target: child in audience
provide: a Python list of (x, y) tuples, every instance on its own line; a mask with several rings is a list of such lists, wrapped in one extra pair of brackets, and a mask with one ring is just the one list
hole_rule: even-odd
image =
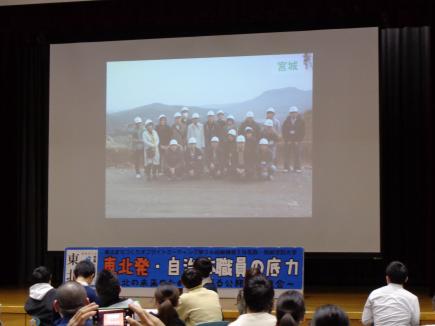
[(305, 305), (303, 295), (297, 291), (291, 290), (282, 293), (279, 297), (276, 306), (277, 326), (298, 326), (304, 320), (305, 310)]
[(183, 285), (188, 291), (187, 293), (183, 293), (180, 297), (180, 302), (177, 310), (181, 320), (185, 322), (187, 326), (194, 326), (200, 323), (222, 321), (222, 312), (218, 294), (215, 292), (207, 289), (202, 286), (202, 276), (200, 272), (192, 267), (184, 271), (181, 280)]
[(311, 325), (314, 326), (349, 326), (350, 322), (347, 315), (342, 309), (337, 306), (328, 304), (320, 307), (315, 311)]
[(73, 272), (75, 281), (83, 285), (86, 291), (88, 298), (90, 302), (98, 302), (96, 291), (90, 286), (95, 276), (95, 266), (91, 261), (87, 260), (83, 260), (78, 262), (75, 267)]
[(108, 270), (102, 270), (99, 274), (96, 281), (96, 291), (99, 299), (100, 307), (111, 308), (127, 308), (129, 304), (135, 302), (129, 298), (121, 298), (120, 296), (121, 288), (116, 274)]
[(194, 262), (193, 267), (199, 271), (201, 273), (202, 277), (202, 284), (204, 288), (217, 292), (217, 288), (215, 284), (213, 282), (210, 276), (210, 275), (212, 271), (212, 263), (210, 259), (206, 257), (198, 257)]
[(31, 280), (33, 285), (29, 288), (29, 297), (26, 302), (24, 308), (28, 314), (39, 319), (41, 326), (52, 325), (54, 320), (58, 316), (53, 309), (53, 305), (56, 295), (56, 290), (51, 285), (51, 273), (44, 265), (33, 269)]
[(256, 275), (249, 279), (246, 283), (243, 289), (243, 296), (246, 303), (247, 311), (246, 313), (241, 315), (233, 322), (228, 325), (232, 326), (276, 326), (277, 320), (275, 316), (271, 314), (272, 308), (273, 307), (274, 291), (272, 282), (263, 275)]
[(179, 302), (179, 291), (177, 287), (171, 283), (165, 282), (159, 285), (156, 290), (154, 295), (158, 311), (157, 315), (154, 316), (158, 317), (166, 326), (184, 326), (185, 324), (179, 317), (176, 308)]

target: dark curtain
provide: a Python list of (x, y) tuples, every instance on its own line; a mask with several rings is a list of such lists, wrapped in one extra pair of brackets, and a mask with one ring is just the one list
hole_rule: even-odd
[[(410, 285), (434, 286), (433, 263), (432, 254), (435, 249), (432, 241), (433, 219), (432, 201), (433, 187), (432, 113), (430, 105), (430, 29), (426, 27), (388, 28), (380, 30), (380, 112), (382, 255), (375, 258), (371, 255), (339, 255), (307, 254), (305, 273), (306, 286), (377, 286), (383, 283), (383, 269), (388, 261), (394, 259), (402, 260), (410, 267)], [(2, 268), (0, 282), (7, 284), (25, 284), (30, 271), (39, 264), (46, 264), (54, 270), (56, 279), (60, 281), (62, 269), (62, 252), (47, 253), (48, 152), (49, 40), (43, 35), (34, 35), (30, 32), (16, 32), (6, 31), (1, 34), (1, 79), (5, 97), (3, 103), (4, 141), (10, 146), (5, 148), (10, 154), (9, 167), (6, 171), (7, 182), (5, 188), (12, 189), (7, 200), (7, 213), (1, 223), (3, 231), (3, 248), (8, 248), (8, 261), (17, 269)], [(102, 33), (107, 39), (108, 31)]]

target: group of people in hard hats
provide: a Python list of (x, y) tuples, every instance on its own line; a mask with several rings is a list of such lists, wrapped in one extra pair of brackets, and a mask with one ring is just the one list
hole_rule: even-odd
[(224, 111), (208, 111), (206, 123), (201, 123), (199, 113), (194, 113), (189, 117), (189, 108), (185, 107), (179, 112), (175, 113), (173, 125), (169, 125), (167, 117), (163, 114), (159, 116), (157, 125), (150, 118), (143, 121), (141, 117), (136, 117), (131, 135), (132, 144), (136, 174), (136, 178), (141, 178), (141, 168), (144, 167), (147, 180), (155, 179), (162, 173), (166, 174), (170, 180), (180, 179), (185, 177), (198, 178), (206, 174), (211, 177), (216, 178), (229, 177), (240, 180), (257, 179), (272, 180), (277, 165), (277, 145), (281, 140), (284, 145), (283, 163), (285, 172), (292, 171), (301, 172), (300, 150), (300, 144), (305, 135), (305, 123), (299, 112), (298, 108), (293, 106), (289, 109), (289, 113), (283, 124), (276, 118), (274, 108), (267, 108), (266, 113), (266, 118), (262, 124), (257, 122), (252, 111), (247, 112), (244, 120), (238, 127), (233, 115), (225, 116)]

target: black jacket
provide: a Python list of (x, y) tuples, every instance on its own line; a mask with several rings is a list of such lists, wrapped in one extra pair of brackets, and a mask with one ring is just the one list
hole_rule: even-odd
[(24, 308), (27, 313), (33, 317), (37, 317), (40, 321), (40, 326), (49, 326), (53, 325), (53, 321), (59, 317), (55, 312), (53, 308), (53, 303), (56, 297), (56, 290), (53, 288), (46, 293), (41, 299), (36, 299), (29, 297), (26, 302)]
[(300, 116), (296, 118), (294, 125), (291, 121), (291, 117), (289, 115), (284, 122), (282, 128), (282, 134), (285, 141), (296, 141), (298, 142), (302, 141), (305, 135), (305, 122)]

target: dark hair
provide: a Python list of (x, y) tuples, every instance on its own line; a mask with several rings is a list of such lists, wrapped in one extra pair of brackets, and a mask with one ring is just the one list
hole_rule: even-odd
[(388, 276), (391, 283), (399, 284), (403, 284), (406, 282), (408, 275), (408, 271), (405, 265), (402, 263), (398, 261), (393, 261), (387, 266), (386, 271), (386, 275)]
[(184, 286), (188, 289), (190, 289), (200, 285), (202, 282), (202, 274), (197, 269), (193, 268), (185, 269), (182, 275), (181, 280)]
[(51, 273), (49, 269), (47, 267), (43, 266), (39, 266), (33, 270), (31, 277), (31, 282), (32, 284), (41, 283), (47, 283), (50, 281), (51, 277)]
[(256, 267), (246, 270), (245, 274), (244, 283), (244, 284), (248, 284), (246, 283), (253, 277), (258, 275), (262, 275), (260, 268)]
[(95, 275), (95, 268), (94, 264), (89, 260), (88, 259), (78, 262), (76, 265), (73, 272), (76, 278), (80, 276), (86, 278), (91, 277), (89, 276)]
[(210, 259), (206, 257), (200, 257), (196, 259), (195, 260), (193, 266), (196, 269), (200, 272), (203, 278), (205, 278), (209, 277), (209, 276), (212, 271), (212, 263)]
[(179, 300), (179, 291), (177, 287), (173, 284), (169, 282), (162, 282), (157, 288), (154, 295), (156, 301), (159, 305), (158, 312), (158, 318), (167, 326), (177, 326), (178, 314), (175, 308), (178, 304)]
[(280, 295), (277, 301), (276, 307), (277, 325), (280, 326), (295, 326), (299, 324), (303, 320), (305, 313), (305, 305), (303, 295), (297, 291), (291, 290), (285, 292)]
[(82, 307), (86, 304), (86, 300), (87, 296), (84, 287), (80, 284), (74, 281), (68, 281), (60, 286), (56, 291), (56, 299), (58, 303), (60, 311), (64, 316), (72, 316)]
[(348, 317), (346, 313), (339, 307), (335, 305), (327, 304), (329, 305), (324, 305), (316, 309), (310, 326), (349, 326), (350, 322)]
[(96, 291), (98, 295), (100, 302), (100, 307), (106, 307), (116, 303), (120, 301), (120, 296), (119, 298), (120, 290), (120, 286), (119, 281), (116, 274), (111, 271), (107, 270), (102, 270), (98, 275), (96, 282)]
[(272, 282), (263, 275), (257, 275), (250, 278), (246, 283), (243, 290), (244, 296), (245, 301), (248, 309), (252, 312), (271, 312), (273, 305), (274, 291)]

